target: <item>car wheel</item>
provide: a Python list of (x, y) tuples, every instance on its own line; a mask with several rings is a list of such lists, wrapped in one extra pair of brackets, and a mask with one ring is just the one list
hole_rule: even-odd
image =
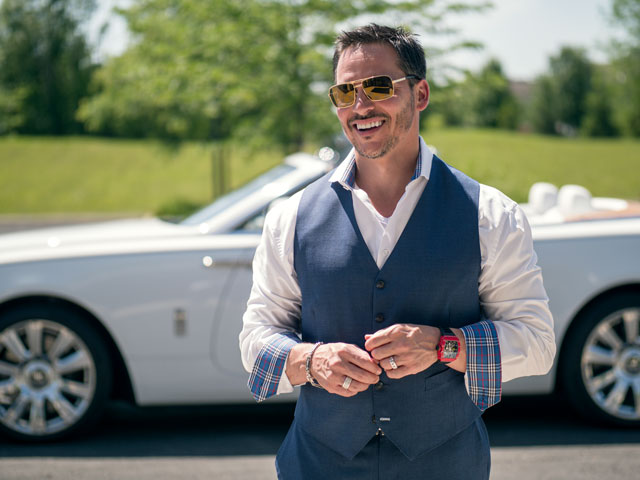
[(107, 350), (101, 337), (83, 316), (74, 310), (53, 305), (43, 305), (22, 306), (4, 313), (0, 319), (0, 428), (8, 435), (19, 440), (36, 441), (51, 440), (67, 436), (90, 426), (99, 418), (111, 388), (111, 370)]
[(621, 293), (598, 302), (577, 318), (575, 327), (569, 332), (563, 364), (562, 378), (568, 398), (577, 410), (588, 418), (609, 424), (628, 426), (640, 426), (640, 295), (631, 293)]

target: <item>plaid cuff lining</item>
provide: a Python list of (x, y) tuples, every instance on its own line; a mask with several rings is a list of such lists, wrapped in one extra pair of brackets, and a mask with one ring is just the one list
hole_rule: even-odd
[(283, 372), (287, 357), (290, 351), (300, 340), (294, 333), (281, 333), (273, 341), (263, 346), (257, 358), (248, 382), (248, 386), (255, 400), (259, 402), (264, 400), (276, 394), (281, 377)]
[(483, 411), (499, 402), (501, 398), (501, 356), (497, 332), (492, 322), (484, 320), (475, 324), (467, 326), (461, 329), (465, 337), (467, 358), (467, 375), (469, 394), (473, 402)]

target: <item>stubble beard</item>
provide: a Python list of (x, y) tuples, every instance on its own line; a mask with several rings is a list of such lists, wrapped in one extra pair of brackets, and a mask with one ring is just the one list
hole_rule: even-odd
[[(396, 126), (391, 135), (378, 151), (370, 152), (364, 151), (356, 142), (352, 142), (355, 150), (361, 157), (369, 159), (375, 159), (380, 158), (386, 155), (395, 148), (400, 140), (401, 134), (406, 132), (412, 127), (415, 110), (415, 99), (412, 92), (410, 99), (398, 115), (396, 119)], [(387, 119), (390, 117), (386, 116), (384, 117)]]

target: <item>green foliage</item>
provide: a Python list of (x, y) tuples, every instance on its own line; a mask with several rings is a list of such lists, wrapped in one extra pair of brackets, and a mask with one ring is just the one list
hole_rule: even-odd
[(640, 137), (640, 84), (638, 80), (640, 76), (640, 0), (613, 0), (611, 14), (612, 20), (623, 28), (627, 34), (627, 38), (621, 41), (612, 42), (613, 59), (612, 64), (612, 76), (614, 111), (614, 117), (619, 129), (626, 135)]
[(550, 58), (550, 69), (554, 87), (553, 96), (556, 106), (557, 120), (575, 129), (579, 128), (586, 110), (586, 97), (591, 88), (592, 66), (583, 49), (563, 47), (558, 55)]
[(563, 47), (559, 54), (550, 58), (550, 73), (537, 79), (534, 88), (535, 92), (532, 104), (532, 116), (534, 129), (541, 133), (559, 133), (567, 135), (574, 135), (580, 127), (587, 108), (587, 96), (591, 88), (592, 76), (592, 66), (583, 49)]
[(75, 119), (75, 112), (79, 101), (86, 93), (92, 69), (89, 50), (79, 27), (82, 22), (94, 8), (94, 0), (4, 0), (0, 6), (0, 134), (8, 132), (43, 134), (67, 134), (81, 131), (82, 127)]
[(450, 81), (442, 86), (436, 82), (430, 82), (430, 95), (429, 108), (421, 115), (427, 119), (429, 125), (432, 124), (432, 117), (436, 117), (442, 120), (443, 125), (450, 126), (465, 126), (466, 116), (469, 112), (469, 100), (463, 88), (464, 82), (457, 83), (453, 81)]
[(554, 85), (552, 79), (549, 75), (542, 75), (536, 79), (534, 83), (529, 115), (531, 120), (531, 124), (535, 132), (546, 134), (556, 134), (555, 124), (557, 117), (555, 105), (555, 100)]
[(78, 116), (90, 131), (105, 134), (127, 136), (155, 136), (180, 139), (219, 139), (232, 137), (243, 142), (261, 146), (275, 143), (290, 151), (299, 149), (306, 141), (325, 141), (338, 131), (338, 124), (333, 117), (325, 91), (331, 82), (331, 44), (338, 29), (372, 21), (409, 24), (415, 31), (434, 33), (447, 15), (484, 8), (446, 0), (360, 0), (356, 3), (333, 0), (137, 0), (122, 12), (136, 41), (121, 57), (111, 59), (97, 72), (92, 86), (94, 95), (82, 103)]
[(616, 122), (623, 133), (630, 136), (640, 137), (640, 46), (627, 48), (624, 53), (620, 53), (618, 57), (613, 61), (613, 74), (615, 117)]
[(456, 83), (452, 82), (442, 88), (435, 87), (432, 96), (433, 100), (432, 107), (436, 113), (442, 114), (446, 124), (451, 125), (515, 129), (519, 122), (519, 106), (510, 89), (509, 81), (504, 74), (500, 63), (496, 60), (490, 60), (477, 74), (466, 72), (464, 80)]
[(619, 130), (614, 120), (613, 101), (613, 86), (610, 79), (612, 76), (612, 67), (607, 65), (594, 69), (593, 85), (586, 98), (586, 111), (581, 126), (581, 134), (593, 137), (613, 137), (619, 135)]
[(640, 0), (613, 0), (611, 13), (614, 20), (618, 23), (626, 30), (630, 37), (630, 41), (640, 47)]
[(575, 135), (580, 129), (587, 110), (587, 98), (592, 88), (593, 68), (583, 49), (567, 47), (563, 47), (558, 55), (551, 57), (549, 62), (550, 66), (549, 73), (538, 78), (534, 86), (534, 96), (531, 105), (531, 113), (532, 123), (535, 131), (542, 133), (556, 133), (571, 136)]
[(479, 127), (492, 127), (514, 129), (518, 122), (518, 110), (516, 101), (509, 87), (509, 82), (502, 70), (500, 63), (496, 60), (491, 60), (481, 71), (476, 79), (475, 94), (472, 98), (472, 111), (476, 118), (475, 125)]
[(0, 84), (0, 134), (18, 131), (22, 125), (26, 123), (25, 115), (21, 107), (26, 103), (29, 90), (26, 86), (15, 87), (10, 89), (3, 88)]

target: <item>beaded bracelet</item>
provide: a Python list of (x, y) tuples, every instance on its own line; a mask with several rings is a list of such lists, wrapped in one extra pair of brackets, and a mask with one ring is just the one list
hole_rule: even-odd
[(318, 347), (324, 343), (322, 342), (317, 342), (312, 349), (306, 359), (305, 367), (306, 377), (308, 382), (313, 386), (319, 388), (323, 388), (316, 380), (312, 375), (310, 370), (312, 357)]

